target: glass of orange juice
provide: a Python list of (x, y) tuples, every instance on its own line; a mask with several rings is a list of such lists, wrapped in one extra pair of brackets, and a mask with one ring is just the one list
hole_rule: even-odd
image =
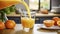
[(35, 21), (35, 12), (31, 12), (30, 15), (31, 13), (31, 19), (29, 16), (26, 11), (25, 13), (24, 11), (24, 15), (21, 16), (21, 23), (23, 27), (24, 30), (28, 29), (29, 31), (29, 29), (34, 27)]

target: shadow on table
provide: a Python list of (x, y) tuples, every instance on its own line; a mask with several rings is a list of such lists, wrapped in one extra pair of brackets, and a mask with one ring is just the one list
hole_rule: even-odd
[(45, 32), (57, 32), (58, 30), (49, 29), (45, 29), (41, 28), (42, 29), (37, 29), (38, 31)]
[(3, 29), (5, 30), (0, 30), (0, 34), (14, 34), (15, 30), (14, 32), (14, 29)]

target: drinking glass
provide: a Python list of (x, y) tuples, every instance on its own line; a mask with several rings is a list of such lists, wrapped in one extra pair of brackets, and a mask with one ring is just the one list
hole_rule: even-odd
[(27, 12), (25, 11), (24, 11), (22, 16), (21, 14), (21, 23), (23, 27), (23, 30), (27, 32), (32, 28), (34, 27), (35, 21), (35, 12), (31, 12), (30, 15), (31, 13), (31, 19), (29, 16)]

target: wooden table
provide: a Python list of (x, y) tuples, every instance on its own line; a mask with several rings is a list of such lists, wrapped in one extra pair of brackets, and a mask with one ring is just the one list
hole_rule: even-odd
[(23, 29), (21, 25), (22, 24), (17, 24), (15, 28), (13, 29), (8, 29), (0, 30), (0, 34), (60, 34), (60, 32), (59, 32), (56, 30), (50, 30), (40, 29), (39, 26), (41, 24), (35, 24), (33, 29), (29, 29), (31, 30), (28, 32), (23, 31)]

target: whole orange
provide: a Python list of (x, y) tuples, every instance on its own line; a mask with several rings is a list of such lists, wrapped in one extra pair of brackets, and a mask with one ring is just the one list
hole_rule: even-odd
[(57, 24), (60, 28), (60, 21), (57, 21)]
[(4, 29), (5, 28), (5, 24), (2, 22), (0, 22), (0, 30)]
[(16, 24), (14, 20), (7, 20), (5, 24), (6, 28), (10, 29), (15, 27)]
[(57, 21), (59, 21), (60, 19), (59, 17), (53, 17), (54, 22), (55, 21), (54, 25), (57, 26)]

